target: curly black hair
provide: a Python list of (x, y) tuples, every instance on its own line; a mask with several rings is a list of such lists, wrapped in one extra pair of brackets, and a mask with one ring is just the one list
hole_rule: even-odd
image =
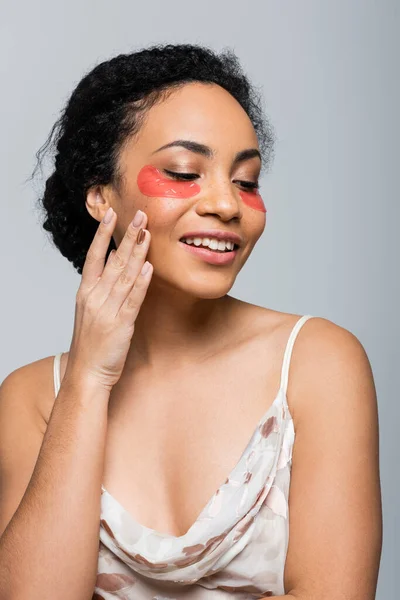
[[(89, 247), (98, 228), (98, 222), (88, 212), (85, 205), (87, 191), (91, 186), (113, 183), (118, 186), (120, 175), (117, 168), (119, 152), (126, 139), (138, 132), (148, 109), (179, 87), (194, 81), (214, 83), (224, 88), (239, 102), (250, 118), (259, 141), (263, 169), (269, 164), (273, 153), (274, 136), (272, 127), (263, 112), (261, 94), (249, 81), (243, 72), (237, 57), (231, 49), (223, 49), (220, 54), (204, 46), (187, 44), (156, 45), (127, 54), (121, 54), (97, 65), (84, 76), (73, 91), (60, 116), (53, 126), (45, 143), (36, 153), (37, 164), (32, 174), (33, 178), (49, 148), (54, 150), (54, 170), (46, 181), (42, 197), (38, 201), (38, 207), (44, 213), (43, 228), (51, 234), (54, 244), (81, 275)], [(106, 255), (116, 246), (112, 239)]]

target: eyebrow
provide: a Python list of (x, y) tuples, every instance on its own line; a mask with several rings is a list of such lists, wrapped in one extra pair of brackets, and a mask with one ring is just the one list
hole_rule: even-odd
[[(209, 159), (214, 158), (215, 153), (209, 146), (189, 140), (176, 140), (164, 145), (152, 153), (154, 154), (168, 148), (177, 146), (186, 148), (188, 150), (204, 156)], [(250, 148), (238, 152), (235, 156), (233, 163), (236, 164), (252, 158), (257, 157), (261, 160), (261, 154), (257, 148)]]

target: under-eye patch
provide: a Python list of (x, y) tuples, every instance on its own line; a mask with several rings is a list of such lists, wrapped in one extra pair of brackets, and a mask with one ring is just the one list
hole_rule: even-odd
[(151, 165), (145, 165), (140, 171), (138, 175), (137, 182), (139, 189), (145, 196), (156, 197), (189, 198), (199, 193), (201, 188), (198, 184), (193, 181), (173, 181), (164, 176), (157, 168)]
[(248, 206), (256, 210), (263, 212), (268, 212), (265, 206), (261, 196), (258, 191), (259, 190), (245, 191), (241, 190), (239, 193), (244, 203)]

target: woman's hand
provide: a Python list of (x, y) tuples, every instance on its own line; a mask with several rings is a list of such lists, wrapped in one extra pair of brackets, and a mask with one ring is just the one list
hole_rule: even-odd
[[(148, 250), (151, 237), (149, 231), (144, 229), (147, 223), (147, 215), (139, 210), (134, 218), (142, 216), (141, 222), (130, 223), (117, 250), (111, 252), (105, 265), (105, 259), (117, 218), (116, 213), (110, 208), (107, 214), (111, 217), (108, 223), (103, 220), (100, 224), (86, 256), (81, 282), (76, 297), (74, 329), (65, 376), (66, 379), (78, 377), (88, 378), (109, 390), (116, 384), (121, 375), (134, 331), (135, 322), (152, 277), (153, 267), (148, 261), (144, 262)], [(137, 240), (140, 228), (145, 239)]]

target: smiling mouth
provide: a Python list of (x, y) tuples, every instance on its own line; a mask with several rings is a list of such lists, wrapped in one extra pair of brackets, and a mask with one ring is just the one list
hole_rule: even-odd
[[(184, 238), (181, 238), (179, 241), (184, 244), (192, 247), (209, 251), (222, 254), (233, 252), (239, 249), (239, 245), (232, 242), (220, 242), (222, 241), (217, 242), (211, 241), (210, 244), (196, 243), (192, 241), (188, 241)], [(225, 247), (220, 247), (223, 245)]]

